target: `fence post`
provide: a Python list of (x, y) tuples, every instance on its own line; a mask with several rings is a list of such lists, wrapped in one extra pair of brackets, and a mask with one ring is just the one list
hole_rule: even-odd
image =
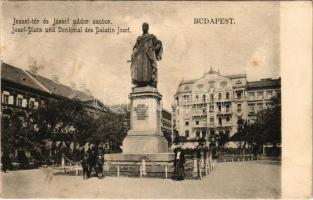
[(167, 180), (168, 176), (168, 167), (166, 163), (165, 168), (165, 177)]
[(200, 156), (200, 168), (203, 168), (204, 166), (204, 153), (201, 149)]
[(202, 173), (201, 162), (198, 162), (199, 170), (199, 175), (201, 181), (202, 179)]
[(142, 165), (139, 165), (140, 178), (142, 178)]
[(194, 153), (193, 158), (193, 177), (196, 177), (198, 174), (198, 167), (197, 164), (198, 166), (197, 159), (197, 155), (198, 154)]
[(65, 161), (64, 154), (62, 154), (61, 161), (61, 166), (64, 170), (64, 173), (66, 173), (65, 165)]
[(120, 167), (121, 166), (117, 165), (117, 177), (121, 176), (120, 175)]
[(143, 176), (147, 175), (146, 168), (146, 163), (145, 159), (142, 159), (142, 174)]
[(76, 162), (76, 176), (78, 176), (78, 162)]

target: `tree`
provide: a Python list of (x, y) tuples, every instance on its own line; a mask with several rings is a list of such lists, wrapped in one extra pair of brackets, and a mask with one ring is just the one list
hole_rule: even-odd
[(259, 137), (258, 142), (262, 143), (262, 144), (266, 143), (270, 143), (275, 147), (279, 144), (281, 143), (281, 98), (280, 93), (272, 98), (270, 103), (268, 104), (267, 108), (261, 111), (257, 114), (257, 118), (255, 122), (255, 126), (257, 127)]
[(123, 123), (125, 122), (125, 117), (127, 116), (122, 115), (118, 115), (111, 113), (107, 113), (109, 114), (104, 114), (94, 121), (96, 128), (95, 132), (91, 136), (88, 140), (88, 141), (93, 143), (97, 143), (101, 141), (104, 142), (108, 142), (111, 144), (113, 152), (119, 152), (121, 151), (120, 147), (122, 144), (122, 142), (126, 135), (129, 128), (127, 123)]
[(221, 150), (225, 148), (224, 147), (227, 141), (228, 142), (229, 141), (229, 137), (228, 134), (227, 134), (223, 132), (222, 131), (219, 135), (218, 139), (218, 143)]
[(230, 139), (237, 141), (239, 141), (242, 148), (245, 149), (248, 144), (250, 147), (255, 146), (259, 147), (267, 143), (271, 143), (275, 148), (281, 141), (281, 99), (280, 94), (278, 94), (272, 98), (270, 103), (267, 106), (267, 108), (262, 110), (257, 113), (256, 119), (254, 123), (250, 123), (247, 121), (242, 119), (238, 121), (238, 126), (237, 133)]
[(95, 129), (92, 116), (91, 116), (84, 110), (81, 102), (77, 100), (72, 100), (64, 98), (57, 99), (46, 99), (45, 104), (38, 108), (38, 109), (33, 115), (35, 123), (38, 128), (38, 132), (41, 139), (49, 139), (53, 141), (60, 141), (73, 140), (81, 144), (86, 142), (86, 140), (92, 133)]

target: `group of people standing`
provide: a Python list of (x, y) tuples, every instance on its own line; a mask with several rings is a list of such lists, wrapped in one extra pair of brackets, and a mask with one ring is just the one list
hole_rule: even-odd
[(83, 174), (83, 178), (86, 179), (90, 178), (92, 175), (93, 170), (95, 172), (95, 176), (101, 179), (102, 178), (104, 177), (103, 169), (104, 163), (104, 156), (102, 151), (100, 150), (96, 151), (95, 149), (89, 149), (84, 155), (82, 162)]

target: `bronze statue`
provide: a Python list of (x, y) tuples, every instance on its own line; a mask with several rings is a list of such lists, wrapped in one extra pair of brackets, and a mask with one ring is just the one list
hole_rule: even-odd
[(135, 86), (139, 87), (150, 86), (157, 88), (157, 61), (161, 60), (163, 48), (162, 47), (162, 42), (156, 38), (153, 34), (148, 34), (149, 27), (149, 23), (143, 23), (142, 28), (143, 34), (137, 38), (136, 43), (133, 48), (133, 52), (131, 56), (131, 72), (132, 82)]

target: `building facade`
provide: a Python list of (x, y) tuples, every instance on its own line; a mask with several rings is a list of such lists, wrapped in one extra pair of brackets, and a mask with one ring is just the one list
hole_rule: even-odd
[(96, 117), (99, 114), (108, 112), (108, 108), (99, 100), (94, 97), (83, 92), (72, 88), (53, 80), (44, 77), (26, 70), (21, 69), (5, 63), (1, 63), (1, 109), (3, 115), (8, 114), (14, 110), (22, 111), (27, 117), (32, 111), (32, 110), (36, 109), (44, 103), (45, 99), (52, 98), (64, 97), (70, 99), (77, 99), (83, 103), (85, 108), (88, 112)]
[(241, 74), (224, 76), (211, 68), (209, 72), (205, 73), (201, 78), (193, 80), (185, 80), (181, 81), (174, 96), (174, 103), (172, 107), (173, 111), (173, 123), (180, 136), (184, 136), (188, 139), (208, 138), (211, 134), (219, 134), (224, 133), (230, 137), (237, 132), (237, 124), (238, 120), (243, 119), (247, 120), (251, 122), (256, 119), (256, 115), (259, 110), (264, 109), (274, 95), (280, 92), (280, 79), (263, 79), (259, 81), (249, 82), (247, 80), (246, 74)]

